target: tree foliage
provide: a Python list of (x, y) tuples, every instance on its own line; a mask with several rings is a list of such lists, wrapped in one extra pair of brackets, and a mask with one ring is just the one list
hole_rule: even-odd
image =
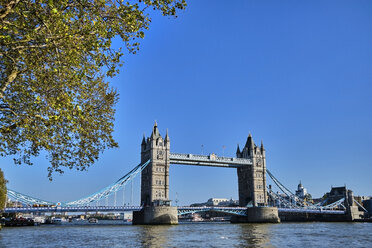
[[(118, 72), (118, 67), (122, 65), (124, 53), (135, 53), (139, 48), (138, 40), (144, 37), (144, 31), (149, 28), (150, 21), (149, 10), (159, 11), (165, 16), (175, 16), (177, 11), (185, 8), (186, 4), (184, 0), (143, 0), (125, 2), (121, 0), (0, 0), (0, 147), (0, 156), (14, 155), (15, 164), (32, 164), (31, 158), (45, 151), (50, 164), (48, 176), (51, 180), (52, 173), (56, 171), (62, 173), (64, 167), (84, 170), (97, 160), (100, 153), (107, 148), (118, 147), (112, 136), (114, 116), (114, 106), (118, 98), (117, 92), (109, 86), (107, 80)], [(123, 48), (116, 49), (111, 46), (114, 38), (120, 38), (123, 42)]]
[(7, 198), (6, 193), (7, 195), (7, 190), (6, 185), (7, 181), (4, 177), (3, 171), (0, 168), (0, 210), (4, 209)]

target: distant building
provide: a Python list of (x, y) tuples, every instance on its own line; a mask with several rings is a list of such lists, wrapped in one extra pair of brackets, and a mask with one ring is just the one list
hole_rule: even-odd
[(207, 206), (217, 206), (221, 204), (223, 204), (229, 201), (227, 198), (210, 198), (206, 203)]
[(200, 203), (194, 203), (189, 206), (191, 206), (195, 207), (204, 206), (238, 206), (240, 201), (231, 199), (223, 198), (211, 198), (206, 201), (208, 202)]
[(354, 196), (354, 199), (360, 203), (361, 205), (364, 201), (369, 200), (371, 199), (371, 196)]
[(363, 201), (363, 205), (364, 207), (368, 212), (369, 216), (372, 216), (372, 199), (370, 198), (371, 199), (367, 199)]
[(6, 207), (21, 207), (23, 206), (21, 202), (15, 201), (11, 201), (13, 200), (8, 199), (6, 203)]
[[(327, 201), (326, 205), (330, 204), (339, 200), (343, 198), (345, 198), (349, 195), (352, 195), (352, 191), (347, 189), (346, 186), (341, 186), (343, 187), (332, 187), (330, 192), (326, 193)], [(351, 204), (352, 206), (352, 203)]]
[(237, 200), (230, 199), (224, 198), (210, 198), (206, 203), (207, 206), (226, 206), (237, 205), (239, 204)]
[(302, 199), (304, 199), (307, 195), (307, 189), (305, 188), (304, 187), (301, 182), (301, 180), (299, 184), (298, 183), (298, 188), (295, 193), (296, 196)]
[(124, 212), (122, 217), (123, 217), (124, 220), (132, 220), (133, 218), (133, 212)]

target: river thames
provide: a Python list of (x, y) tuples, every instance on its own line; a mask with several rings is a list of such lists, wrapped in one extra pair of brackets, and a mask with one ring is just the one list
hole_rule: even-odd
[(134, 226), (115, 221), (101, 221), (97, 224), (53, 225), (45, 225), (33, 227), (21, 227), (5, 228), (0, 231), (0, 247), (30, 247), (34, 248), (49, 247), (174, 247), (372, 247), (372, 223), (292, 223), (270, 224), (240, 224), (218, 223), (198, 223), (182, 224), (171, 226)]

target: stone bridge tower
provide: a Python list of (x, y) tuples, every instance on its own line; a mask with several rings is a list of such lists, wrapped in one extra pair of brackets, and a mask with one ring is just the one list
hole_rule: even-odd
[(239, 203), (240, 206), (249, 206), (253, 207), (262, 206), (267, 206), (266, 171), (266, 162), (265, 151), (262, 141), (260, 147), (255, 145), (251, 134), (248, 135), (247, 141), (242, 151), (240, 151), (239, 145), (236, 153), (237, 158), (248, 158), (252, 160), (252, 166), (242, 167), (237, 169), (238, 179)]
[(170, 206), (169, 193), (169, 181), (170, 149), (170, 141), (168, 131), (164, 139), (160, 134), (156, 122), (155, 123), (151, 135), (147, 140), (144, 136), (141, 145), (141, 163), (144, 163), (150, 160), (150, 162), (141, 174), (141, 205), (144, 208), (140, 211), (133, 212), (133, 224), (178, 224), (177, 209), (178, 208)]
[(169, 201), (169, 169), (170, 161), (169, 163), (170, 147), (170, 141), (168, 131), (164, 139), (163, 139), (159, 132), (156, 121), (155, 123), (152, 132), (151, 136), (146, 139), (143, 137), (141, 148), (141, 163), (145, 163), (146, 161), (151, 160), (148, 166), (142, 171), (141, 178), (141, 206), (148, 206), (153, 205), (155, 201), (159, 203), (159, 201)]
[(268, 222), (276, 223), (280, 222), (277, 207), (268, 207), (267, 200), (266, 177), (266, 160), (265, 151), (262, 141), (260, 147), (254, 144), (251, 134), (248, 135), (247, 141), (242, 151), (240, 151), (239, 145), (236, 154), (237, 158), (247, 158), (252, 160), (252, 165), (241, 167), (237, 169), (238, 181), (239, 205), (243, 207), (247, 207), (247, 216), (232, 216), (231, 221), (233, 223), (243, 223), (247, 222), (254, 223), (270, 223)]

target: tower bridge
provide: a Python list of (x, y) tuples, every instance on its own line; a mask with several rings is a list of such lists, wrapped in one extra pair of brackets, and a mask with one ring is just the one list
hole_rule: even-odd
[(168, 223), (177, 223), (177, 208), (170, 206), (169, 197), (169, 167), (171, 163), (176, 164), (236, 168), (238, 179), (239, 203), (240, 207), (245, 207), (249, 206), (247, 216), (233, 218), (237, 222), (279, 222), (278, 212), (277, 208), (268, 206), (266, 187), (266, 163), (265, 150), (263, 144), (259, 147), (254, 144), (252, 136), (249, 134), (245, 145), (241, 152), (239, 146), (235, 158), (219, 157), (213, 154), (207, 156), (203, 155), (184, 154), (174, 153), (170, 153), (170, 139), (167, 131), (165, 138), (161, 137), (156, 121), (150, 137), (143, 137), (141, 145), (141, 164), (150, 161), (148, 166), (141, 171), (141, 206), (145, 206), (142, 210), (134, 213), (133, 220), (133, 224)]
[[(328, 206), (313, 205), (292, 197), (292, 193), (269, 172), (266, 167), (266, 152), (262, 142), (259, 147), (255, 144), (250, 133), (242, 150), (238, 146), (235, 157), (221, 157), (214, 154), (206, 155), (175, 153), (170, 153), (170, 139), (167, 131), (164, 139), (160, 134), (155, 121), (150, 137), (143, 137), (141, 145), (141, 163), (114, 183), (89, 196), (73, 201), (59, 204), (34, 198), (8, 189), (8, 197), (24, 204), (26, 207), (16, 208), (6, 208), (4, 212), (82, 212), (97, 211), (104, 212), (133, 211), (133, 224), (178, 224), (178, 215), (196, 212), (209, 211), (217, 211), (233, 214), (232, 222), (279, 222), (279, 212), (288, 215), (304, 214), (327, 215), (344, 215), (349, 201), (341, 199), (335, 204)], [(171, 207), (169, 196), (169, 170), (170, 164), (219, 167), (236, 169), (238, 178), (239, 207)], [(122, 189), (138, 174), (141, 174), (141, 193), (140, 206), (107, 206), (92, 206), (92, 204), (108, 197)], [(284, 198), (267, 187), (267, 174), (288, 198)], [(281, 201), (287, 208), (278, 208), (269, 206), (269, 196), (271, 201)], [(339, 206), (343, 206), (343, 210), (333, 210)], [(36, 204), (45, 205), (42, 207), (31, 207)], [(287, 200), (293, 198), (295, 202)]]

